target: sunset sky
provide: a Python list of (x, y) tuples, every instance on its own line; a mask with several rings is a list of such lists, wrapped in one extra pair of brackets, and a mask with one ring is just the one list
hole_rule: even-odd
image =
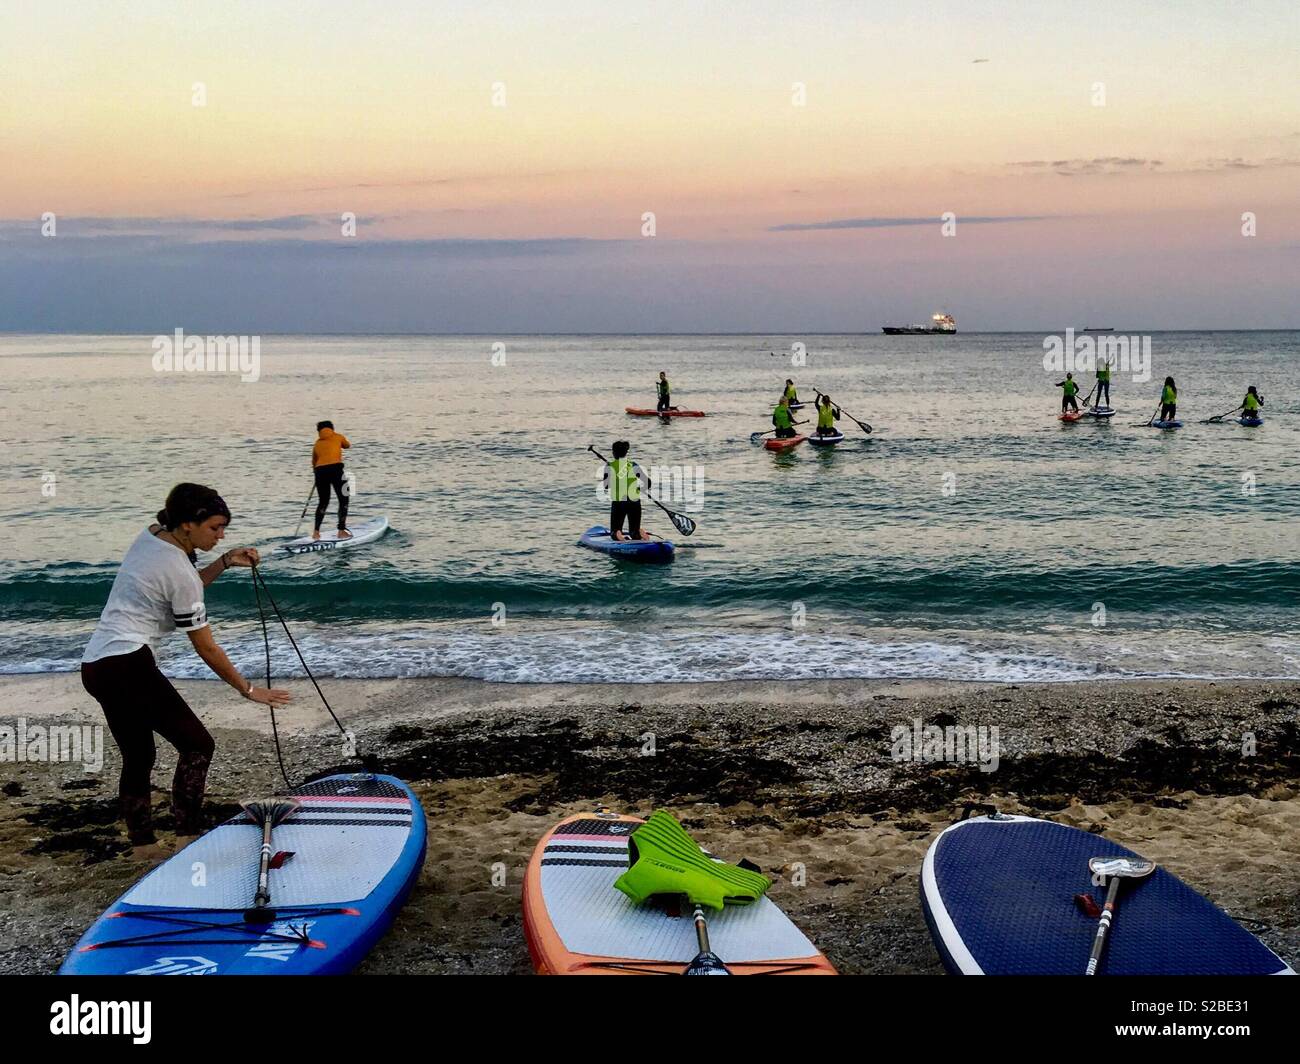
[[(430, 332), (868, 331), (950, 310), (964, 330), (1057, 328), (1088, 323), (1130, 328), (1300, 327), (1300, 6), (1292, 0), (1254, 3), (766, 3), (229, 2), (3, 3), (0, 58), (0, 329), (21, 331)], [(941, 235), (940, 215), (957, 214), (956, 236)], [(356, 237), (340, 233), (345, 212), (358, 216)], [(1256, 215), (1257, 236), (1242, 236), (1242, 213)], [(40, 234), (45, 213), (56, 216), (56, 236)], [(644, 213), (654, 212), (656, 235), (642, 236)]]

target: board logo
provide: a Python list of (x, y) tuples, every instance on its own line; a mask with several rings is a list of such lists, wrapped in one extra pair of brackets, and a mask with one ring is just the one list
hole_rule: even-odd
[(216, 962), (199, 956), (190, 956), (186, 957), (160, 957), (152, 965), (127, 972), (128, 975), (203, 975), (215, 973), (218, 966)]

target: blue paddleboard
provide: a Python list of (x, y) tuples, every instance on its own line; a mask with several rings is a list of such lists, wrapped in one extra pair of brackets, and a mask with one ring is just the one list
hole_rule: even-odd
[[(1099, 908), (1105, 903), (1106, 888), (1092, 884), (1089, 857), (1138, 856), (1108, 839), (1068, 826), (1022, 816), (974, 817), (946, 828), (929, 848), (922, 867), (921, 898), (926, 920), (944, 965), (953, 974), (1052, 975), (1084, 974), (1099, 921), (1076, 906), (1074, 895), (1090, 893)], [(1149, 877), (1121, 884), (1115, 916), (1098, 975), (1252, 975), (1295, 974), (1285, 962), (1208, 900), (1161, 867)]]
[(59, 974), (204, 975), (294, 975), (347, 973), (357, 966), (392, 923), (418, 877), (425, 857), (426, 835), (423, 807), (407, 785), (394, 777), (364, 773), (327, 776), (289, 791), (302, 806), (272, 830), (272, 851), (292, 854), (268, 875), (274, 921), (255, 924), (244, 919), (257, 890), (263, 831), (245, 812), (205, 834), (138, 881), (90, 927), (62, 964)]
[(605, 526), (593, 526), (579, 537), (577, 545), (631, 560), (659, 562), (671, 561), (674, 556), (675, 548), (671, 542), (662, 540), (615, 540)]

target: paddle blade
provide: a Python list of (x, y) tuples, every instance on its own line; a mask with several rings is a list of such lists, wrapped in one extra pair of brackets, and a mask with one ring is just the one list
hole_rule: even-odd
[(718, 975), (728, 976), (732, 974), (721, 960), (711, 952), (705, 952), (698, 955), (685, 970), (682, 974), (690, 976), (695, 975), (713, 976)]
[(1089, 868), (1099, 880), (1116, 877), (1123, 878), (1142, 878), (1151, 874), (1155, 869), (1155, 863), (1141, 858), (1117, 857), (1095, 857), (1088, 860)]
[(688, 517), (680, 513), (670, 512), (670, 518), (674, 525), (682, 535), (687, 536), (693, 535), (697, 527), (696, 523)]
[(241, 802), (242, 808), (259, 827), (269, 823), (273, 828), (295, 812), (302, 805), (297, 799), (281, 798), (252, 800)]

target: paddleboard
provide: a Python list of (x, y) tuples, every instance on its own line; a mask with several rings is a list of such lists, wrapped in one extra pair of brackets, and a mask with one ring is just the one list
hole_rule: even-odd
[[(643, 821), (634, 817), (605, 812), (581, 814), (564, 820), (540, 840), (528, 864), (522, 891), (524, 929), (534, 967), (539, 974), (581, 975), (636, 974), (681, 974), (699, 951), (690, 907), (680, 902), (635, 904), (612, 885), (629, 867), (628, 837)], [(734, 974), (837, 975), (829, 961), (766, 895), (751, 904), (707, 913), (711, 948)]]
[(310, 536), (302, 537), (281, 545), (281, 549), (292, 554), (304, 554), (353, 547), (376, 541), (388, 531), (389, 523), (387, 517), (378, 517), (350, 526), (352, 537), (345, 539), (339, 539), (337, 530), (323, 531), (319, 540), (313, 540)]
[(791, 402), (788, 407), (790, 410), (794, 411), (803, 409), (807, 404), (803, 402)]
[(1072, 412), (1066, 412), (1059, 415), (1058, 420), (1065, 422), (1076, 422), (1082, 417), (1082, 413), (1076, 411)]
[(1237, 423), (1243, 426), (1252, 427), (1263, 425), (1263, 418), (1252, 418), (1240, 417), (1236, 419)]
[(843, 441), (845, 437), (841, 432), (834, 435), (820, 436), (814, 434), (808, 436), (808, 442), (813, 445), (821, 447), (829, 447)]
[(133, 885), (88, 929), (60, 967), (60, 975), (295, 975), (347, 973), (357, 966), (392, 923), (418, 877), (425, 857), (426, 836), (424, 812), (410, 787), (395, 777), (363, 773), (332, 775), (290, 790), (302, 805), (272, 831), (273, 851), (292, 854), (269, 873), (270, 904), (277, 918), (269, 924), (244, 921), (257, 889), (263, 831), (245, 812), (203, 835)]
[[(1104, 837), (1064, 825), (1024, 816), (974, 817), (948, 827), (931, 845), (922, 864), (921, 904), (938, 952), (948, 970), (955, 974), (1076, 975), (1085, 971), (1099, 921), (1075, 905), (1074, 895), (1090, 893), (1100, 909), (1105, 903), (1106, 888), (1092, 884), (1089, 857), (1138, 856)], [(1098, 975), (1237, 975), (1296, 974), (1280, 958), (1218, 908), (1167, 870), (1159, 867), (1149, 878), (1121, 885), (1115, 917)]]
[(663, 411), (653, 409), (628, 407), (624, 409), (628, 415), (637, 416), (678, 417), (705, 417), (706, 413), (702, 411), (688, 410), (680, 410), (674, 407)]
[(1183, 423), (1181, 420), (1157, 420), (1150, 423), (1150, 427), (1154, 427), (1160, 429), (1174, 429), (1182, 427)]
[(1116, 412), (1112, 407), (1093, 407), (1086, 411), (1087, 415), (1096, 419), (1105, 419), (1114, 416)]
[(663, 540), (615, 540), (605, 526), (594, 526), (583, 533), (576, 545), (631, 560), (659, 562), (672, 561), (676, 548), (672, 542)]
[(797, 435), (793, 437), (777, 439), (779, 438), (770, 438), (764, 441), (764, 447), (771, 451), (783, 451), (790, 450), (806, 440), (808, 437), (801, 435)]

